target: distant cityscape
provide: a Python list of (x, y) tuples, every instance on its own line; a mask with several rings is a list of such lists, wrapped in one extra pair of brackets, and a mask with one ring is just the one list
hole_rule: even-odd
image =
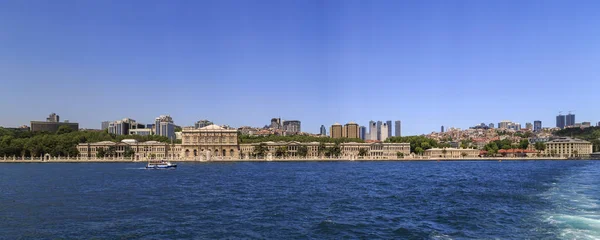
[[(243, 135), (258, 136), (278, 135), (283, 136), (298, 135), (319, 136), (323, 137), (360, 139), (366, 141), (378, 141), (382, 142), (391, 137), (402, 137), (402, 124), (401, 120), (371, 121), (365, 126), (352, 121), (345, 124), (335, 123), (331, 125), (322, 125), (316, 134), (302, 131), (301, 120), (283, 120), (279, 118), (272, 118), (269, 123), (261, 127), (242, 126), (236, 129)], [(168, 115), (160, 115), (151, 123), (145, 124), (128, 117), (119, 120), (109, 121), (102, 121), (100, 130), (107, 130), (110, 134), (121, 135), (137, 135), (146, 136), (153, 135), (164, 136), (172, 140), (180, 139), (177, 129), (183, 128), (175, 124), (173, 118)], [(576, 122), (575, 114), (570, 112), (564, 116), (561, 111), (556, 117), (555, 127), (543, 127), (541, 120), (528, 121), (523, 127), (521, 123), (504, 120), (497, 123), (481, 123), (464, 130), (464, 135), (470, 136), (469, 130), (501, 129), (515, 131), (529, 131), (536, 133), (551, 131), (568, 128), (585, 128), (593, 126), (591, 121)], [(67, 126), (74, 130), (79, 130), (79, 123), (66, 121), (60, 122), (60, 116), (52, 112), (44, 121), (31, 121), (29, 126), (24, 125), (20, 127), (35, 132), (39, 131), (56, 132), (60, 126)], [(423, 135), (439, 138), (433, 136), (446, 136), (461, 130), (460, 128), (450, 127), (442, 125), (439, 132), (434, 132)], [(211, 120), (202, 119), (194, 123), (194, 128), (199, 129), (214, 124)], [(221, 125), (226, 129), (234, 129), (227, 125)], [(600, 122), (596, 122), (595, 126), (600, 126)]]
[[(66, 120), (61, 122), (59, 114), (52, 113), (43, 121), (31, 121), (29, 126), (24, 125), (16, 130), (23, 131), (56, 133), (81, 130), (94, 131), (105, 131), (114, 136), (120, 136), (121, 142), (102, 141), (97, 143), (80, 143), (77, 147), (78, 155), (87, 159), (105, 156), (101, 149), (118, 149), (110, 155), (116, 157), (132, 156), (125, 153), (131, 148), (137, 158), (162, 157), (182, 159), (209, 159), (213, 156), (223, 159), (245, 159), (267, 157), (259, 152), (267, 149), (270, 158), (279, 156), (320, 158), (324, 154), (318, 142), (327, 143), (328, 155), (333, 156), (354, 159), (361, 157), (376, 159), (414, 158), (450, 156), (456, 158), (489, 156), (491, 151), (491, 156), (512, 154), (516, 156), (553, 156), (568, 157), (588, 155), (600, 150), (600, 139), (580, 139), (556, 136), (558, 130), (573, 128), (584, 129), (592, 126), (591, 122), (576, 122), (575, 114), (571, 112), (564, 116), (562, 112), (557, 115), (554, 127), (545, 127), (539, 119), (524, 124), (507, 120), (496, 123), (481, 123), (465, 129), (441, 125), (440, 131), (417, 136), (421, 139), (429, 139), (435, 141), (431, 144), (422, 140), (411, 148), (413, 138), (402, 138), (402, 120), (370, 120), (366, 126), (351, 121), (344, 124), (321, 125), (317, 134), (303, 131), (300, 119), (287, 120), (272, 117), (263, 127), (243, 126), (236, 128), (225, 125), (215, 125), (212, 121), (205, 119), (196, 121), (193, 126), (178, 126), (170, 115), (160, 115), (149, 123), (143, 123), (130, 118), (111, 121), (102, 121), (99, 129), (79, 129), (79, 124)], [(137, 142), (134, 137), (130, 139), (121, 136), (164, 136), (171, 143), (153, 141)], [(259, 138), (259, 142), (243, 142), (237, 138)], [(301, 142), (294, 142), (294, 136), (310, 136)], [(283, 141), (274, 142), (269, 140), (260, 141), (260, 136), (264, 139), (282, 139)], [(333, 142), (342, 143), (337, 151)], [(259, 144), (266, 144), (264, 149)], [(595, 125), (600, 126), (600, 121)]]

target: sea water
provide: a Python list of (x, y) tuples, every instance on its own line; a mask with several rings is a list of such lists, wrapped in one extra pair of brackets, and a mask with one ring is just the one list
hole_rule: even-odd
[(97, 238), (102, 239), (176, 239), (185, 238), (208, 239), (338, 239), (343, 238), (392, 239), (600, 239), (600, 161), (406, 162), (348, 162), (179, 163), (177, 170), (146, 170), (143, 163), (60, 163), (0, 164), (0, 238), (7, 239)]

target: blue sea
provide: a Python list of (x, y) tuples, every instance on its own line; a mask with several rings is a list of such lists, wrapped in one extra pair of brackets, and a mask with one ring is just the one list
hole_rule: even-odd
[(177, 170), (146, 170), (143, 163), (38, 163), (0, 164), (0, 239), (6, 239), (492, 239), (600, 239), (600, 161), (406, 162), (347, 162), (180, 163)]

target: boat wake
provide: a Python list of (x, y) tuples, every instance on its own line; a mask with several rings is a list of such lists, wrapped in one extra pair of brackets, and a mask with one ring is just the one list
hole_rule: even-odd
[(596, 177), (600, 175), (600, 171), (597, 165), (588, 165), (585, 169), (580, 169), (574, 174), (560, 179), (543, 197), (550, 201), (553, 206), (552, 212), (545, 213), (545, 221), (558, 228), (560, 232), (557, 237), (564, 239), (600, 239), (600, 191), (597, 187), (600, 182)]

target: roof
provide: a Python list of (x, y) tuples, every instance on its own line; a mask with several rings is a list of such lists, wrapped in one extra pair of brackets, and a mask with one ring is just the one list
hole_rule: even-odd
[(200, 130), (223, 130), (225, 129), (217, 125), (213, 124), (211, 125), (200, 128)]
[(549, 143), (591, 143), (589, 142), (584, 140), (568, 137), (562, 137), (546, 142)]

